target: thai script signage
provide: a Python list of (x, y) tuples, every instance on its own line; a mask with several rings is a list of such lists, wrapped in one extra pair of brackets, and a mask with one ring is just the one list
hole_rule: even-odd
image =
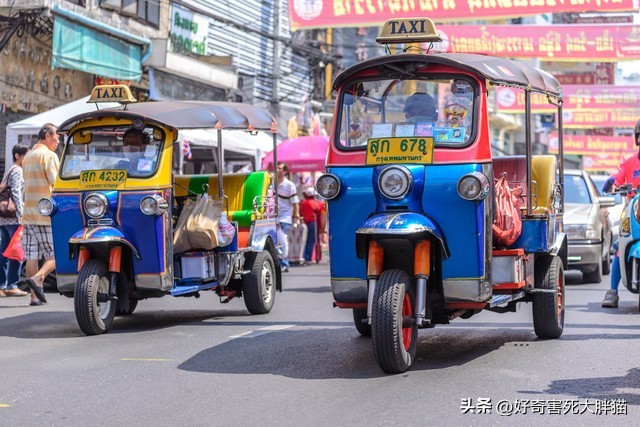
[(600, 154), (596, 155), (583, 156), (582, 161), (583, 169), (589, 172), (603, 172), (612, 173), (616, 171), (621, 162), (628, 155), (610, 154)]
[(438, 29), (444, 41), (434, 46), (437, 51), (459, 53), (473, 53), (522, 58), (538, 58), (548, 61), (579, 62), (587, 61), (604, 62), (613, 62), (640, 58), (640, 27), (633, 24), (612, 24), (590, 25), (572, 24), (568, 25), (548, 25), (544, 26), (528, 25), (439, 25)]
[[(587, 111), (621, 109), (636, 109), (640, 104), (640, 86), (583, 85), (567, 85), (562, 87), (563, 99), (563, 109), (574, 111)], [(507, 87), (496, 87), (496, 100), (498, 111), (502, 113), (523, 113), (525, 109), (525, 95), (523, 90)], [(546, 96), (532, 92), (531, 99), (531, 108), (533, 113), (551, 113), (556, 112), (556, 107), (548, 103)]]
[(504, 18), (547, 13), (599, 11), (597, 12), (635, 11), (634, 0), (504, 0), (500, 1), (490, 0), (388, 0), (384, 1), (376, 0), (289, 0), (289, 9), (292, 29), (342, 27), (356, 27), (380, 25), (390, 19), (428, 17), (437, 22)]
[[(563, 148), (564, 154), (587, 155), (597, 155), (606, 154), (625, 157), (631, 154), (637, 153), (637, 147), (635, 147), (632, 136), (605, 136), (583, 135), (563, 135)], [(549, 139), (549, 144), (548, 148), (550, 153), (558, 153), (558, 137), (557, 133), (551, 133)]]
[(634, 128), (637, 121), (640, 117), (640, 109), (632, 109), (627, 108), (623, 109), (612, 109), (593, 111), (581, 111), (563, 110), (563, 127), (569, 129), (597, 129), (605, 127), (618, 128)]
[(198, 14), (173, 4), (171, 8), (170, 48), (171, 52), (182, 53), (190, 53), (198, 55), (206, 55), (209, 20), (205, 15)]

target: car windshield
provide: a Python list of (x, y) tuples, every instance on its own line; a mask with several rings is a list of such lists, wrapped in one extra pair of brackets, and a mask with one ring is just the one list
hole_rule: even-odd
[(591, 197), (589, 193), (585, 179), (580, 175), (565, 175), (564, 181), (565, 193), (565, 203), (589, 204), (592, 203)]
[[(70, 138), (61, 162), (60, 172), (61, 178), (77, 178), (82, 171), (101, 170), (126, 170), (128, 175), (134, 177), (147, 177), (152, 175), (157, 169), (164, 132), (155, 128), (148, 128), (141, 130), (133, 130), (126, 128), (103, 127), (75, 132)], [(84, 139), (90, 142), (80, 141)]]
[(381, 138), (418, 136), (433, 137), (436, 146), (459, 147), (466, 146), (471, 139), (475, 129), (474, 100), (476, 91), (475, 84), (470, 80), (459, 78), (439, 78), (428, 80), (424, 79), (402, 80), (371, 80), (355, 82), (345, 88), (342, 92), (339, 124), (340, 146), (347, 148), (365, 146), (369, 138)]

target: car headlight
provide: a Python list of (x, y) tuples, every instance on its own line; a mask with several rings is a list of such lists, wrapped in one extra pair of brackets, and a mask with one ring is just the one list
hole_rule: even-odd
[(569, 239), (596, 239), (598, 238), (596, 230), (593, 225), (581, 224), (572, 224), (563, 226), (566, 233)]
[(341, 186), (340, 181), (338, 177), (332, 174), (322, 174), (316, 182), (316, 190), (319, 196), (326, 200), (330, 200), (336, 198), (340, 192)]
[(54, 213), (56, 205), (55, 205), (54, 201), (50, 198), (44, 198), (39, 200), (37, 207), (41, 215), (46, 216), (50, 216)]
[(489, 180), (485, 175), (479, 172), (473, 172), (462, 177), (458, 182), (457, 189), (460, 196), (461, 197), (466, 200), (482, 200), (489, 194)]
[(108, 211), (108, 206), (109, 206), (107, 197), (101, 193), (92, 193), (85, 198), (84, 203), (84, 209), (86, 214), (90, 217), (95, 219), (103, 217)]
[(586, 226), (585, 233), (585, 238), (588, 239), (596, 239), (598, 238), (595, 227), (592, 225), (590, 224)]
[(409, 191), (413, 182), (413, 178), (409, 170), (403, 166), (390, 166), (382, 171), (378, 179), (378, 186), (383, 195), (394, 200), (402, 199)]
[(168, 210), (169, 205), (166, 199), (156, 194), (154, 194), (143, 198), (140, 203), (140, 208), (142, 212), (146, 215), (151, 215), (162, 214)]

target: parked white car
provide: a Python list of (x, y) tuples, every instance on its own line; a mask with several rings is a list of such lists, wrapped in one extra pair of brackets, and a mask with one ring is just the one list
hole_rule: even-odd
[(602, 197), (587, 172), (580, 170), (566, 170), (564, 174), (564, 187), (565, 199), (564, 228), (568, 238), (568, 269), (580, 270), (583, 274), (583, 282), (594, 283), (600, 283), (604, 274), (610, 274), (610, 252), (613, 241), (612, 226), (607, 208), (614, 206), (615, 202), (613, 197)]

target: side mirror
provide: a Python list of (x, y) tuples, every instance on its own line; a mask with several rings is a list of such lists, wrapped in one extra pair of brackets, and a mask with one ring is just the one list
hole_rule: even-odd
[(608, 196), (603, 196), (605, 197), (600, 197), (598, 198), (598, 202), (601, 208), (607, 208), (614, 207), (616, 203), (614, 197)]

